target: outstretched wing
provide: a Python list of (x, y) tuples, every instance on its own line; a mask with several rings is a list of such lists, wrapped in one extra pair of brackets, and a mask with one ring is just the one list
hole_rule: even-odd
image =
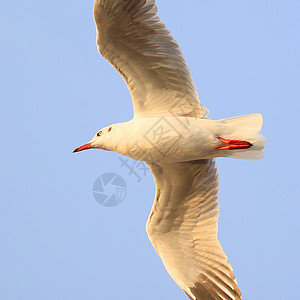
[(95, 0), (94, 7), (94, 15), (97, 31), (97, 45), (100, 53), (111, 63), (124, 79), (131, 93), (135, 116), (149, 117), (168, 116), (181, 116), (204, 117), (207, 112), (205, 108), (201, 106), (198, 97), (191, 75), (181, 51), (178, 45), (164, 24), (157, 15), (157, 8), (154, 0)]
[(227, 300), (241, 300), (241, 295), (230, 265), (217, 237), (219, 208), (218, 207), (218, 176), (215, 160), (201, 160), (191, 162), (164, 164), (148, 164), (154, 175), (157, 189), (154, 203), (146, 227), (149, 238), (154, 247), (161, 258), (166, 269), (175, 281), (187, 294), (192, 300), (217, 299)]

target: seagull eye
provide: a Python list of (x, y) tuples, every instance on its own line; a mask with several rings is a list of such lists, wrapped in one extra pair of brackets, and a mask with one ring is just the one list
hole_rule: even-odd
[(97, 134), (97, 136), (101, 136), (102, 132), (103, 131), (99, 131)]

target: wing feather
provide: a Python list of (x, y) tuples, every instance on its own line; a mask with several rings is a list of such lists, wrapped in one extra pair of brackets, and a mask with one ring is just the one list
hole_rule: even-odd
[(241, 294), (231, 267), (217, 237), (219, 209), (218, 200), (218, 177), (216, 165), (214, 160), (202, 160), (192, 162), (165, 164), (148, 164), (154, 174), (157, 190), (156, 197), (146, 226), (149, 239), (160, 256), (167, 270), (175, 281), (187, 294), (193, 300), (213, 299), (240, 300)]
[(149, 117), (166, 116), (183, 116), (204, 117), (208, 112), (200, 104), (190, 71), (179, 47), (164, 24), (157, 15), (157, 8), (154, 0), (96, 0), (94, 4), (94, 15), (97, 31), (97, 43), (99, 51), (115, 68), (121, 75), (129, 88), (132, 98), (135, 116)]

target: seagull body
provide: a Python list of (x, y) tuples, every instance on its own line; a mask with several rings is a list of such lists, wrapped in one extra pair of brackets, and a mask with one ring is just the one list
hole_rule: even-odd
[(219, 120), (210, 120), (207, 116), (208, 110), (201, 105), (189, 70), (179, 47), (164, 24), (157, 15), (155, 0), (96, 0), (94, 6), (94, 15), (97, 31), (97, 43), (99, 51), (117, 70), (126, 82), (132, 97), (135, 118), (127, 122), (110, 125), (100, 130), (90, 142), (74, 150), (76, 152), (92, 148), (114, 151), (134, 159), (147, 162), (154, 176), (156, 185), (156, 194), (152, 209), (147, 222), (146, 229), (150, 240), (168, 272), (174, 280), (192, 300), (221, 299), (226, 300), (241, 299), (241, 294), (231, 267), (217, 237), (219, 209), (218, 202), (218, 177), (215, 157), (228, 157), (248, 159), (262, 159), (265, 139), (259, 132), (262, 125), (262, 115), (254, 114)]
[[(256, 133), (260, 130), (262, 123), (262, 118), (260, 114), (253, 114), (229, 119), (215, 120), (187, 117), (134, 118), (128, 122), (113, 124), (100, 130), (102, 132), (96, 134), (88, 148), (96, 148), (114, 151), (136, 160), (146, 161), (147, 163), (174, 162), (181, 162), (213, 158), (223, 156), (229, 156), (239, 158), (258, 159), (262, 157), (263, 141), (263, 137)], [(219, 136), (224, 136), (231, 141), (238, 140), (242, 137), (247, 140), (244, 150), (240, 149), (241, 145), (238, 145), (239, 151), (220, 150), (220, 148), (228, 146), (221, 140)], [(241, 127), (241, 123), (245, 123), (245, 127)], [(248, 142), (252, 145), (250, 148)]]

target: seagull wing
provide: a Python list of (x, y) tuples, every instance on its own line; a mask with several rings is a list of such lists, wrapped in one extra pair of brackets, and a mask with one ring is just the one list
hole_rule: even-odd
[(157, 15), (157, 8), (154, 0), (95, 0), (94, 7), (94, 15), (97, 31), (97, 44), (99, 52), (108, 60), (121, 75), (129, 88), (132, 98), (135, 116), (148, 117), (171, 116), (182, 116), (203, 117), (207, 114), (207, 110), (201, 106), (198, 97), (190, 72), (178, 44), (173, 38), (164, 24)]
[(158, 254), (161, 258), (166, 269), (178, 285), (186, 292), (190, 299), (197, 300), (210, 299), (237, 300), (242, 298), (230, 265), (217, 237), (219, 208), (218, 207), (218, 175), (215, 160), (200, 160), (182, 163), (160, 164), (148, 164), (154, 175), (157, 189), (154, 203), (146, 227), (149, 238)]

